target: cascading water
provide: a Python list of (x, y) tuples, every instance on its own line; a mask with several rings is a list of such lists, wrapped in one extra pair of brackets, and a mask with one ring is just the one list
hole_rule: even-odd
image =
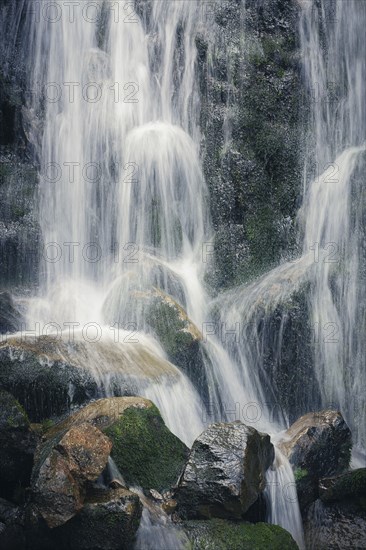
[[(93, 321), (106, 330), (117, 322), (123, 336), (130, 321), (128, 302), (130, 294), (157, 291), (174, 298), (199, 328), (209, 317), (210, 308), (220, 310), (220, 320), (227, 330), (245, 326), (242, 337), (221, 339), (209, 331), (205, 347), (209, 397), (213, 404), (209, 420), (234, 420), (236, 405), (260, 404), (261, 419), (240, 418), (274, 434), (288, 424), (288, 411), (279, 408), (276, 393), (257, 371), (264, 366), (258, 323), (260, 313), (272, 311), (306, 283), (310, 283), (309, 306), (312, 327), (318, 334), (313, 360), (323, 406), (333, 403), (342, 410), (360, 448), (366, 445), (364, 418), (366, 412), (363, 326), (365, 317), (363, 284), (365, 257), (362, 241), (362, 171), (365, 166), (365, 102), (366, 62), (364, 54), (365, 3), (355, 0), (328, 2), (320, 0), (317, 9), (310, 9), (307, 0), (297, 0), (303, 6), (300, 28), (305, 83), (311, 96), (311, 128), (304, 174), (304, 203), (298, 215), (304, 238), (300, 258), (282, 264), (250, 285), (227, 292), (211, 304), (203, 285), (205, 265), (201, 257), (202, 245), (212, 238), (207, 202), (207, 192), (200, 161), (199, 99), (195, 37), (206, 25), (210, 48), (219, 47), (197, 0), (153, 1), (148, 16), (138, 11), (126, 16), (125, 2), (115, 2), (113, 11), (106, 0), (94, 2), (98, 17), (82, 17), (76, 8), (73, 16), (52, 23), (29, 9), (30, 88), (34, 91), (28, 109), (44, 121), (41, 144), (35, 144), (40, 166), (40, 221), (44, 243), (52, 257), (45, 262), (40, 297), (29, 303), (29, 327), (34, 323), (78, 323), (78, 328)], [(203, 427), (202, 404), (194, 387), (178, 369), (167, 362), (164, 351), (147, 327), (144, 306), (135, 310), (140, 347), (159, 360), (162, 376), (138, 390), (156, 402), (170, 428), (189, 444)], [(269, 520), (287, 527), (302, 546), (301, 522), (297, 502), (268, 490)], [(91, 345), (87, 355), (106, 395), (113, 393), (112, 383), (108, 390), (108, 361), (102, 361), (103, 349)], [(293, 483), (292, 472), (285, 458), (277, 451), (275, 468), (266, 474), (269, 488)], [(142, 361), (138, 346), (132, 353), (123, 339), (111, 353), (134, 365)], [(112, 339), (103, 336), (103, 344), (113, 347)], [(150, 519), (145, 512), (144, 527), (149, 528)], [(229, 147), (230, 124), (226, 127)], [(55, 1), (61, 11), (66, 7)]]

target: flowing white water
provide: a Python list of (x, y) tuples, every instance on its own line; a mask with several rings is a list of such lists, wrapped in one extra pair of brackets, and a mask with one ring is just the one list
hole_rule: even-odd
[[(72, 18), (66, 16), (63, 1), (54, 2), (64, 16), (54, 23), (30, 9), (30, 85), (34, 92), (28, 108), (44, 121), (42, 140), (37, 152), (41, 167), (40, 190), (40, 224), (50, 260), (45, 262), (41, 294), (29, 307), (29, 322), (75, 322), (82, 326), (93, 321), (105, 329), (116, 320), (129, 321), (124, 315), (131, 285), (141, 290), (155, 286), (174, 297), (199, 327), (207, 317), (207, 298), (202, 283), (205, 265), (201, 260), (202, 243), (211, 240), (206, 187), (200, 164), (199, 98), (197, 81), (195, 36), (205, 25), (199, 0), (153, 1), (148, 18), (133, 13), (133, 22), (126, 22), (125, 1), (115, 2), (119, 17), (104, 0), (94, 2), (99, 17), (84, 17), (79, 7)], [(337, 333), (329, 343), (323, 337), (315, 351), (315, 365), (324, 403), (334, 402), (340, 406), (361, 444), (365, 442), (364, 424), (359, 421), (365, 415), (365, 345), (357, 330), (364, 323), (364, 293), (359, 282), (361, 273), (360, 216), (357, 206), (363, 199), (360, 172), (364, 156), (366, 58), (362, 47), (366, 18), (364, 2), (336, 0), (331, 18), (324, 1), (320, 1), (320, 10), (304, 10), (300, 26), (306, 83), (315, 91), (312, 106), (312, 141), (305, 171), (306, 199), (300, 214), (304, 231), (303, 255), (296, 261), (283, 264), (255, 283), (218, 299), (228, 331), (237, 323), (249, 325), (258, 308), (271, 309), (306, 281), (310, 281), (312, 321), (323, 329), (330, 323)], [(222, 345), (224, 341), (213, 334), (206, 344), (211, 398), (217, 404), (211, 418), (233, 420), (233, 411), (254, 402), (263, 410), (254, 427), (273, 433), (287, 424), (286, 411), (271, 412), (272, 396), (267, 394), (252, 366), (258, 362), (246, 340), (252, 329), (246, 329), (244, 339)], [(202, 428), (202, 406), (196, 391), (181, 372), (175, 381), (154, 381), (138, 390), (156, 402), (170, 428), (189, 444)], [(270, 494), (270, 520), (288, 528), (302, 545), (301, 522), (296, 501)], [(277, 454), (275, 470), (268, 473), (268, 481), (285, 485), (293, 482), (292, 472), (284, 458)], [(108, 367), (96, 348), (87, 355), (108, 395)], [(163, 362), (166, 358), (160, 345), (139, 337), (144, 346), (150, 347)], [(339, 91), (339, 100), (323, 100), (332, 82)], [(326, 261), (316, 251), (327, 251)], [(126, 346), (121, 346), (121, 356), (126, 353)]]

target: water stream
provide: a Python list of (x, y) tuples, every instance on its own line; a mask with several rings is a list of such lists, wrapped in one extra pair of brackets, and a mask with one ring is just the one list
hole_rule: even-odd
[[(157, 403), (169, 428), (190, 445), (207, 421), (240, 419), (274, 435), (289, 424), (286, 410), (272, 411), (277, 398), (264, 388), (256, 367), (262, 362), (256, 320), (258, 311), (271, 311), (307, 282), (311, 282), (310, 309), (314, 326), (332, 328), (331, 346), (324, 337), (316, 348), (314, 362), (324, 403), (336, 402), (354, 429), (359, 446), (365, 444), (364, 424), (358, 421), (365, 415), (365, 372), (363, 361), (366, 346), (357, 333), (364, 319), (364, 292), (359, 282), (362, 265), (358, 236), (360, 221), (356, 206), (362, 196), (360, 172), (364, 167), (366, 107), (365, 102), (366, 62), (360, 47), (366, 23), (366, 5), (356, 0), (335, 2), (335, 18), (330, 18), (323, 0), (319, 11), (303, 9), (299, 26), (305, 83), (313, 93), (310, 147), (304, 171), (305, 199), (298, 216), (303, 236), (302, 253), (252, 283), (220, 295), (212, 303), (203, 284), (207, 264), (202, 261), (202, 245), (212, 238), (207, 189), (201, 166), (200, 99), (197, 75), (195, 38), (202, 29), (215, 41), (198, 0), (153, 1), (148, 12), (126, 9), (126, 2), (95, 1), (92, 15), (75, 6), (74, 15), (52, 23), (27, 5), (29, 85), (33, 92), (26, 110), (43, 121), (42, 137), (33, 145), (40, 165), (40, 189), (39, 218), (47, 260), (43, 262), (40, 293), (28, 303), (28, 324), (75, 323), (75, 339), (81, 339), (85, 325), (92, 322), (103, 330), (101, 346), (88, 346), (87, 359), (106, 396), (114, 394), (108, 382), (108, 360), (103, 360), (103, 346), (113, 346), (113, 354), (139, 364), (143, 347), (170, 373), (140, 387), (139, 392)], [(169, 363), (162, 347), (149, 333), (143, 308), (136, 310), (139, 348), (130, 353), (124, 339), (130, 323), (128, 303), (132, 292), (146, 293), (155, 288), (175, 299), (199, 329), (210, 319), (212, 308), (219, 308), (220, 322), (227, 327), (245, 327), (242, 338), (221, 339), (213, 330), (204, 343), (210, 404), (202, 403), (197, 390), (183, 373)], [(285, 526), (303, 547), (302, 526), (297, 500), (268, 489), (269, 521)], [(286, 459), (277, 450), (275, 466), (267, 475), (268, 487), (294, 485), (293, 473)], [(139, 547), (144, 548), (146, 533), (154, 527), (148, 510), (144, 511)], [(323, 99), (333, 83), (340, 98), (333, 101)], [(123, 345), (110, 338), (110, 327), (116, 325)], [(54, 0), (55, 9), (66, 10), (61, 0)], [(261, 411), (249, 413), (248, 406)]]

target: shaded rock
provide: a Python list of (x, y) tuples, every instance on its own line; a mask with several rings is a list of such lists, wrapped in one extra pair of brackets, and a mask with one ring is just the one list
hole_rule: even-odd
[(319, 483), (319, 497), (324, 502), (328, 502), (342, 500), (349, 498), (363, 497), (366, 505), (366, 468), (359, 468), (361, 469), (354, 470), (335, 477), (321, 479)]
[(48, 526), (52, 528), (62, 525), (82, 509), (84, 497), (86, 482), (95, 481), (105, 468), (112, 445), (108, 438), (92, 425), (85, 423), (73, 427), (65, 433), (58, 434), (57, 438), (46, 441), (37, 452), (36, 462), (32, 477), (32, 501)]
[(0, 386), (13, 393), (24, 407), (32, 422), (38, 422), (53, 416), (58, 416), (70, 411), (72, 405), (80, 405), (107, 392), (111, 395), (136, 395), (141, 388), (164, 378), (173, 381), (179, 379), (180, 373), (172, 364), (156, 356), (151, 350), (139, 343), (114, 342), (112, 347), (108, 341), (89, 343), (76, 336), (70, 340), (47, 336), (23, 338), (12, 337), (0, 344)]
[(15, 332), (21, 329), (22, 316), (20, 312), (15, 305), (11, 293), (4, 291), (0, 293), (0, 334)]
[(342, 502), (324, 503), (319, 499), (311, 504), (304, 519), (304, 524), (305, 542), (308, 548), (316, 548), (316, 550), (357, 549), (362, 549), (366, 548), (366, 507), (364, 502), (362, 507), (351, 501)]
[(31, 428), (26, 413), (17, 400), (10, 394), (4, 390), (0, 390), (0, 495), (10, 499), (14, 499), (21, 498), (21, 491), (29, 485), (33, 461), (33, 457), (36, 447), (38, 441), (38, 437)]
[(142, 505), (138, 495), (124, 488), (113, 490), (101, 490), (89, 496), (80, 513), (60, 528), (55, 530), (62, 541), (62, 548), (70, 548), (70, 550), (120, 550), (132, 548), (135, 534), (138, 528), (142, 512)]
[(288, 458), (294, 471), (300, 506), (303, 510), (318, 497), (318, 480), (323, 477), (337, 474), (342, 472), (348, 468), (351, 455), (352, 439), (350, 430), (340, 412), (327, 410), (316, 413), (309, 413), (298, 419), (286, 432), (287, 439), (281, 443), (281, 449)]
[(278, 550), (295, 550), (299, 547), (288, 532), (279, 526), (262, 523), (253, 524), (245, 523), (236, 523), (221, 519), (212, 519), (207, 521), (187, 521), (183, 523), (184, 530), (190, 541), (192, 550), (221, 550), (225, 549), (236, 550), (261, 550), (265, 549)]
[(274, 457), (274, 449), (269, 436), (258, 432), (238, 421), (228, 424), (222, 423), (214, 424), (204, 431), (194, 442), (188, 461), (181, 478), (175, 495), (178, 505), (177, 511), (182, 517), (191, 518), (200, 518), (221, 517), (240, 519), (256, 501), (265, 486), (265, 473), (273, 461)]
[(25, 549), (24, 517), (22, 509), (7, 501), (1, 498), (0, 499), (0, 548), (7, 550), (21, 550)]

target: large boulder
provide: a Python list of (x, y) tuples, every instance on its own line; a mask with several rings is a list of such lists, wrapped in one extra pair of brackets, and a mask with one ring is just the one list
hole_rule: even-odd
[(107, 464), (112, 445), (109, 439), (97, 428), (86, 422), (72, 427), (65, 432), (59, 432), (56, 437), (46, 440), (37, 451), (36, 462), (32, 476), (31, 497), (32, 502), (49, 527), (53, 528), (62, 525), (82, 509), (87, 482), (95, 481), (103, 471)]
[(33, 461), (33, 457), (39, 436), (32, 430), (27, 416), (24, 410), (16, 399), (10, 394), (4, 390), (0, 390), (0, 496), (7, 498), (14, 499), (21, 498), (21, 492), (29, 485)]
[(265, 472), (273, 462), (274, 456), (274, 449), (267, 434), (263, 434), (239, 421), (231, 423), (219, 423), (211, 425), (195, 440), (186, 466), (179, 482), (175, 497), (178, 503), (177, 511), (184, 518), (205, 518), (216, 517), (240, 519), (256, 501), (265, 486)]
[(327, 478), (320, 480), (319, 485), (319, 493), (320, 499), (324, 502), (329, 502), (343, 500), (347, 498), (355, 498), (362, 497), (366, 500), (366, 468), (360, 468), (335, 477)]
[(351, 456), (352, 440), (351, 432), (340, 412), (329, 410), (306, 414), (298, 419), (285, 433), (284, 439), (280, 445), (282, 452), (287, 456), (294, 471), (295, 478), (300, 507), (303, 512), (309, 504), (315, 501), (318, 496), (318, 482), (321, 477), (336, 475), (345, 471), (349, 466)]
[(77, 426), (82, 423), (88, 423), (104, 432), (109, 438), (113, 444), (111, 455), (124, 479), (128, 485), (138, 485), (145, 490), (154, 489), (160, 492), (175, 485), (184, 467), (189, 451), (187, 447), (173, 434), (168, 430), (158, 410), (152, 402), (147, 399), (138, 397), (115, 397), (95, 401), (86, 406), (67, 419), (50, 429), (47, 435), (51, 438), (73, 426)]
[(191, 544), (191, 550), (222, 550), (225, 548), (232, 550), (261, 550), (265, 549), (278, 550), (295, 550), (299, 547), (288, 532), (279, 526), (262, 523), (253, 524), (245, 523), (236, 523), (221, 519), (213, 519), (206, 521), (187, 521), (182, 524)]
[(316, 550), (342, 549), (362, 549), (366, 548), (366, 519), (365, 498), (362, 506), (349, 499), (342, 501), (326, 503), (319, 499), (309, 506), (304, 519), (304, 525), (305, 541), (307, 548), (316, 548)]
[(153, 351), (138, 342), (128, 343), (102, 339), (96, 342), (90, 342), (82, 338), (82, 334), (75, 334), (72, 338), (51, 336), (27, 337), (11, 337), (0, 344), (0, 386), (12, 393), (24, 407), (32, 422), (37, 422), (69, 412), (72, 406), (80, 405), (106, 394), (113, 395), (133, 395), (143, 388), (163, 379), (173, 382), (179, 379), (180, 373), (172, 364), (155, 355)]

